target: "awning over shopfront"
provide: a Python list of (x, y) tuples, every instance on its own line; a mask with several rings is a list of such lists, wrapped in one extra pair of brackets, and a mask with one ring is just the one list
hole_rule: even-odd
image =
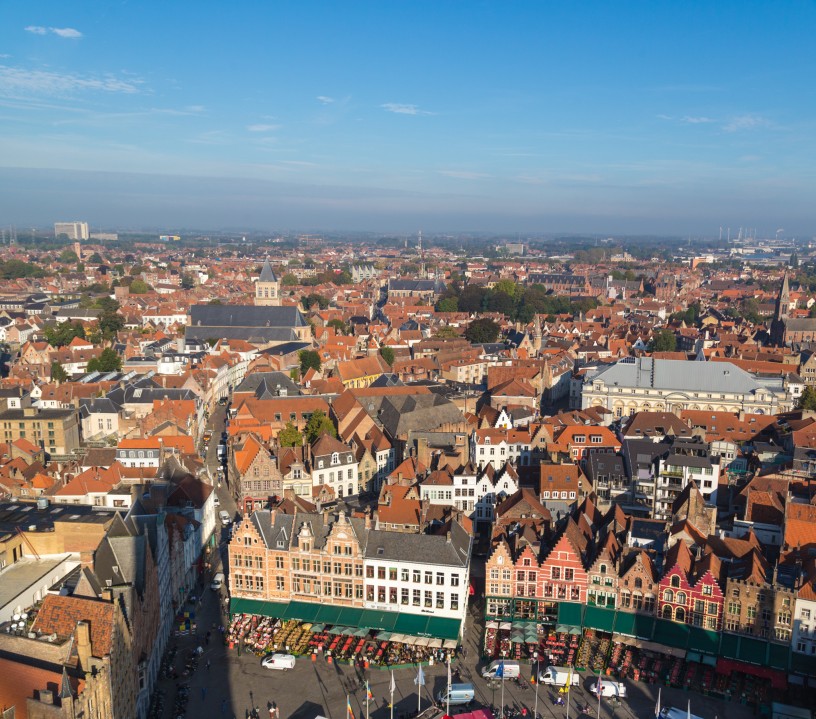
[(684, 649), (688, 646), (689, 634), (689, 628), (687, 625), (675, 622), (669, 620), (657, 619), (655, 623), (654, 633), (652, 639), (656, 643), (663, 644), (669, 647)]
[[(717, 662), (717, 673), (729, 675), (734, 672), (740, 672), (763, 678), (769, 679), (773, 687), (777, 689), (785, 689), (787, 686), (787, 677), (785, 673), (765, 666), (758, 666), (728, 659), (720, 658)], [(744, 636), (739, 639), (746, 639)]]
[(618, 611), (615, 623), (615, 632), (621, 635), (649, 640), (653, 635), (655, 619), (654, 616), (629, 612)]
[(583, 622), (585, 627), (609, 633), (613, 631), (615, 623), (615, 617), (616, 613), (614, 609), (610, 609), (594, 606), (587, 606), (584, 612), (584, 618)]
[(360, 630), (387, 631), (409, 636), (436, 638), (443, 640), (456, 640), (459, 636), (461, 627), (458, 619), (431, 616), (348, 607), (339, 607), (296, 601), (281, 603), (238, 598), (232, 598), (230, 606), (232, 614), (253, 614), (287, 620), (297, 620), (309, 623), (319, 622), (324, 625), (344, 628), (343, 634), (356, 633)]
[(719, 655), (720, 635), (718, 632), (703, 629), (699, 627), (689, 627), (688, 648), (690, 652), (694, 651), (700, 654)]
[(584, 605), (579, 603), (567, 602), (560, 602), (558, 606), (558, 616), (557, 623), (569, 627), (575, 627), (580, 628), (583, 623), (583, 619)]

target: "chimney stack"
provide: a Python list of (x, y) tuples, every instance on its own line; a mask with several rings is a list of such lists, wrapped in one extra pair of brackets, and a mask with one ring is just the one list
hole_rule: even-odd
[(78, 621), (76, 628), (76, 632), (77, 652), (80, 665), (83, 671), (90, 671), (91, 649), (92, 651), (90, 636), (90, 625), (85, 621)]

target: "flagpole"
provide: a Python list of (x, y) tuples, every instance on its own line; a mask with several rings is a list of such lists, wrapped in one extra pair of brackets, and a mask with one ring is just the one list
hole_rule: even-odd
[(566, 713), (566, 719), (569, 719), (570, 699), (570, 691), (572, 678), (572, 674), (571, 669), (568, 674), (566, 704), (567, 702)]
[(450, 716), (450, 704), (451, 682), (451, 666), (450, 653), (448, 656), (448, 674), (447, 678), (448, 680), (447, 693), (446, 714)]
[(421, 710), (421, 695), (422, 681), (419, 680), (422, 675), (422, 667), (420, 661), (419, 666), (419, 671), (417, 677), (417, 689), (418, 697), (417, 713), (419, 714)]
[(390, 697), (390, 719), (393, 719), (394, 709), (394, 691), (395, 685), (394, 681), (393, 668), (391, 671)]
[(540, 676), (538, 670), (538, 665), (535, 663), (534, 668), (535, 698), (534, 706), (533, 719), (538, 719), (537, 709), (538, 705), (538, 693), (540, 680)]
[(366, 719), (369, 719), (369, 712), (370, 700), (369, 696), (370, 692), (370, 688), (367, 680), (366, 685)]
[(598, 719), (600, 719), (601, 713), (602, 684), (601, 677), (601, 669), (599, 669), (597, 684), (598, 702), (598, 711), (597, 715)]
[(503, 667), (503, 662), (502, 664), (501, 688), (501, 700), (500, 698), (501, 706), (500, 713), (503, 718), (504, 716), (504, 689), (505, 681)]

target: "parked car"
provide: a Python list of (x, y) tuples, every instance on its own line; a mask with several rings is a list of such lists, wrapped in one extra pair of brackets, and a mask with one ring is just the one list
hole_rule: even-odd
[(599, 691), (602, 697), (610, 697), (625, 698), (627, 695), (626, 685), (621, 682), (608, 679), (603, 679), (599, 678), (591, 683), (590, 690), (593, 694), (598, 695)]
[(224, 572), (218, 572), (214, 577), (209, 587), (214, 591), (218, 591), (223, 585), (225, 578)]
[(294, 656), (290, 654), (276, 653), (267, 656), (261, 661), (261, 665), (265, 668), (269, 669), (284, 670), (294, 669), (296, 660)]
[(495, 660), (482, 671), (483, 678), (490, 679), (494, 678), (515, 679), (519, 677), (521, 673), (520, 665), (518, 661), (510, 660)]
[(562, 687), (570, 685), (574, 685), (578, 683), (580, 678), (577, 671), (570, 667), (549, 666), (539, 674), (539, 681), (543, 684)]
[(225, 527), (230, 525), (232, 520), (229, 515), (224, 509), (219, 512), (219, 517), (221, 524)]
[(475, 695), (474, 685), (467, 683), (452, 683), (450, 687), (444, 686), (437, 696), (437, 701), (440, 706), (444, 706), (449, 703), (451, 705), (464, 705), (469, 704), (474, 701)]

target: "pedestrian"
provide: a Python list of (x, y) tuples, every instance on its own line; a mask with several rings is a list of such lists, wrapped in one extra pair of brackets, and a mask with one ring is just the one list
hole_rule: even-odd
[(275, 717), (275, 711), (274, 707), (270, 705), (268, 710), (270, 719), (274, 719)]
[(211, 664), (210, 660), (207, 660), (206, 665), (206, 670), (208, 671), (210, 670)]

